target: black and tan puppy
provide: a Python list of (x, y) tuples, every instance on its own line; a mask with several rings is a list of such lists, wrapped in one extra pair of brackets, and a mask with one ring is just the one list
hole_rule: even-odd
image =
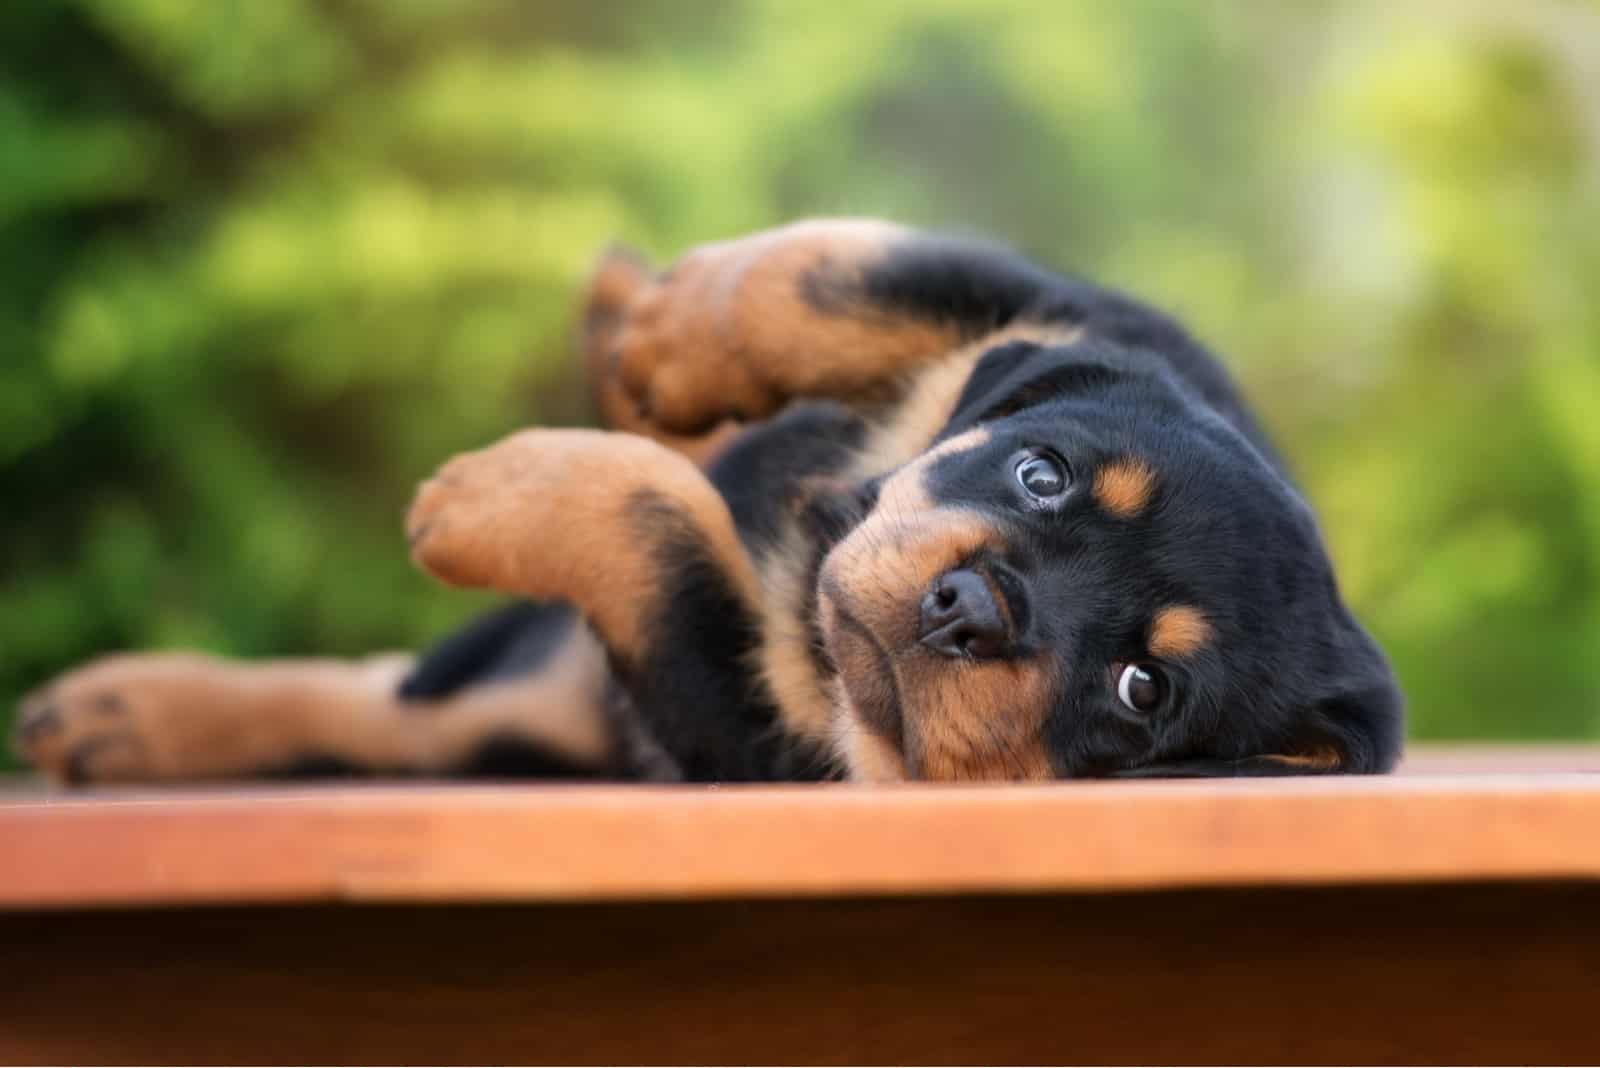
[(814, 221), (693, 251), (659, 277), (622, 253), (606, 256), (589, 289), (583, 343), (608, 431), (530, 430), (448, 463), (419, 491), (407, 522), (415, 560), (447, 583), (499, 590), (522, 598), (419, 658), (239, 665), (192, 657), (111, 658), (70, 673), (27, 701), (19, 725), (20, 748), (34, 764), (69, 781), (172, 779), (336, 770), (384, 773), (586, 775), (630, 778), (1035, 780), (1070, 776), (1384, 772), (1398, 757), (1402, 704), (1386, 661), (1343, 605), (1313, 518), (1218, 364), (1170, 320), (1124, 297), (1049, 273), (1005, 251), (865, 221)]

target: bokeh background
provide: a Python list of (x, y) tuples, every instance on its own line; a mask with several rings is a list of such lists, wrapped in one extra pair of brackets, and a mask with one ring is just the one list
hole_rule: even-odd
[(413, 483), (446, 456), (531, 422), (578, 423), (589, 417), (568, 348), (574, 292), (598, 246), (620, 236), (664, 258), (689, 245), (813, 213), (868, 213), (1001, 236), (1049, 263), (1127, 287), (1176, 313), (1229, 359), (1319, 508), (1350, 600), (1393, 657), (1410, 697), (1414, 737), (1600, 737), (1600, 5), (1579, 2), (1210, 4), (1109, 0), (869, 0), (848, 4), (689, 0), (9, 0), (0, 6), (0, 705), (72, 662), (110, 649), (194, 646), (231, 654), (355, 653), (427, 642), (482, 602), (434, 587), (408, 567), (398, 520)]

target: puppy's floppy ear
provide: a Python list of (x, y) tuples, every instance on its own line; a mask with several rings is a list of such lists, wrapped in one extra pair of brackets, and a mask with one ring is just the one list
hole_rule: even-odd
[[(1205, 778), (1276, 777), (1296, 775), (1320, 775), (1341, 773), (1339, 768), (1308, 764), (1285, 763), (1285, 758), (1280, 756), (1263, 756), (1236, 760), (1206, 759), (1175, 761), (1132, 768), (1113, 773), (1113, 778)], [(1286, 758), (1293, 762), (1299, 758)]]
[(953, 436), (985, 420), (998, 418), (1053, 398), (1111, 383), (1127, 376), (1127, 371), (1113, 358), (1084, 341), (1060, 345), (1042, 345), (1033, 341), (1017, 340), (1001, 344), (984, 353), (967, 379), (952, 416), (940, 437)]
[(1270, 757), (1286, 768), (1304, 767), (1307, 760), (1330, 757), (1337, 758), (1337, 766), (1329, 769), (1352, 774), (1383, 774), (1393, 769), (1402, 751), (1404, 724), (1403, 699), (1386, 663), (1373, 648), (1375, 664), (1371, 674), (1331, 696), (1318, 701), (1301, 717), (1304, 725), (1291, 751)]
[(1342, 646), (1338, 667), (1301, 691), (1309, 696), (1291, 709), (1288, 743), (1281, 749), (1254, 759), (1278, 766), (1289, 774), (1324, 772), (1373, 774), (1391, 771), (1402, 750), (1404, 727), (1404, 702), (1389, 664), (1369, 635), (1347, 613), (1340, 604), (1337, 645)]
[(1174, 761), (1121, 771), (1115, 777), (1257, 777), (1335, 774), (1379, 774), (1391, 771), (1401, 752), (1403, 727), (1402, 699), (1385, 667), (1385, 676), (1362, 688), (1317, 702), (1313, 707), (1295, 716), (1303, 724), (1292, 740), (1279, 751), (1233, 759), (1210, 758)]

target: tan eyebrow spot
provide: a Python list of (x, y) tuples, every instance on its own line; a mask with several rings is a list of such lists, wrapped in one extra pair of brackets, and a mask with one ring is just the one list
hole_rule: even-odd
[(1134, 458), (1123, 458), (1102, 466), (1096, 473), (1092, 492), (1094, 498), (1106, 511), (1119, 518), (1128, 519), (1136, 516), (1147, 506), (1154, 487), (1155, 474), (1145, 461)]
[(1211, 635), (1211, 627), (1199, 609), (1186, 605), (1172, 605), (1159, 610), (1154, 616), (1149, 633), (1148, 648), (1153, 655), (1171, 658), (1180, 658), (1190, 655), (1204, 645)]

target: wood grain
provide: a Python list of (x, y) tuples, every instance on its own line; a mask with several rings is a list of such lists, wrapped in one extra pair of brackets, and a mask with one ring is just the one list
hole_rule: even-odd
[[(1496, 769), (1369, 778), (1059, 784), (991, 787), (741, 787), (372, 786), (18, 796), (0, 804), (0, 908), (202, 903), (382, 901), (585, 901), (1117, 890), (1223, 886), (1280, 886), (1600, 879), (1600, 776), (1571, 772), (1520, 772), (1504, 761)], [(1590, 752), (1569, 751), (1568, 762), (1590, 760)]]
[(8, 1063), (1335, 1063), (1594, 1063), (1600, 1056), (1593, 1006), (1600, 965), (1600, 888), (1517, 884), (829, 901), (553, 906), (196, 909), (0, 916), (0, 945), (9, 985), (0, 1003), (0, 1059)]

